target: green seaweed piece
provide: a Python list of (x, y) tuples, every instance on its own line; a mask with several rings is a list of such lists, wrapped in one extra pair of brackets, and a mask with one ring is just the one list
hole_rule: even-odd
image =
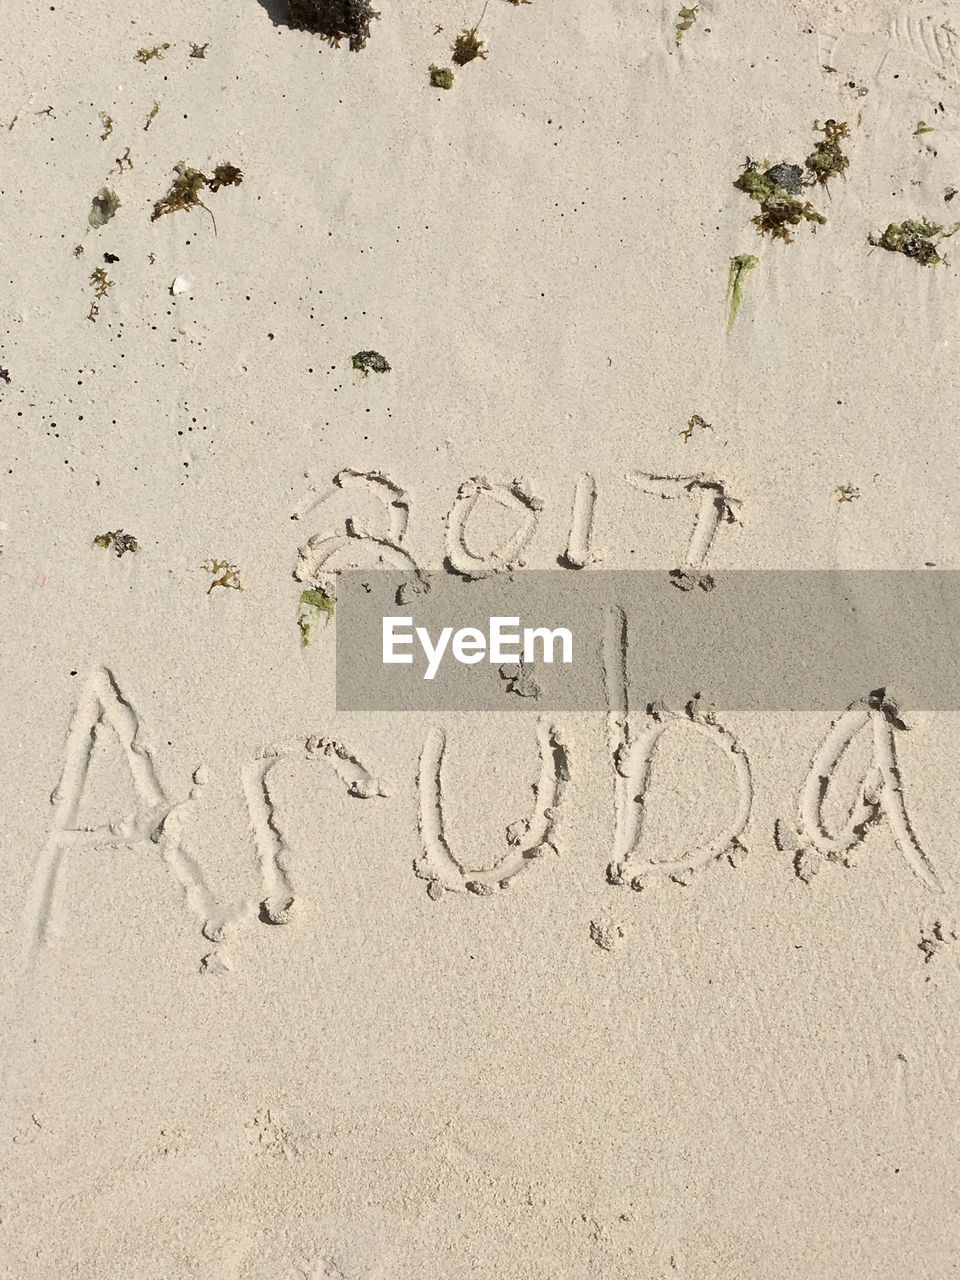
[(675, 44), (679, 46), (685, 33), (694, 25), (699, 13), (699, 3), (689, 7), (681, 7), (679, 12), (675, 30)]
[(430, 83), (432, 87), (441, 88), (447, 90), (452, 89), (454, 82), (454, 71), (450, 68), (441, 68), (432, 63), (429, 68)]
[(747, 274), (760, 265), (760, 259), (753, 255), (746, 254), (731, 257), (726, 299), (729, 310), (727, 332), (731, 332), (741, 305), (744, 285)]
[(831, 177), (845, 174), (849, 166), (849, 157), (845, 155), (840, 145), (841, 141), (849, 136), (849, 128), (846, 122), (838, 122), (832, 119), (827, 119), (822, 127), (815, 121), (813, 126), (816, 131), (824, 134), (824, 138), (816, 143), (814, 149), (807, 158), (805, 163), (816, 184), (826, 186)]
[(174, 168), (177, 175), (167, 194), (155, 203), (150, 221), (154, 221), (163, 215), (198, 207), (206, 208), (200, 194), (208, 185), (209, 181), (203, 173), (181, 162)]
[(168, 42), (145, 48), (140, 48), (135, 55), (136, 60), (144, 64), (156, 59), (162, 59), (165, 51), (171, 47), (170, 43)]
[(215, 216), (200, 196), (206, 188), (215, 193), (225, 186), (237, 186), (242, 183), (244, 175), (238, 167), (226, 162), (216, 165), (212, 178), (180, 161), (174, 170), (177, 175), (167, 194), (155, 203), (151, 218), (152, 222), (164, 215), (199, 207), (204, 209), (210, 214), (216, 231)]
[(301, 592), (298, 603), (297, 625), (300, 632), (301, 647), (306, 648), (309, 644), (312, 629), (323, 619), (327, 621), (333, 618), (335, 613), (335, 599), (321, 588), (307, 588)]
[(138, 541), (131, 535), (124, 533), (122, 529), (114, 531), (109, 531), (94, 538), (94, 545), (100, 548), (108, 550), (114, 550), (118, 558), (123, 556), (126, 552), (137, 553), (140, 549)]
[(98, 267), (90, 275), (89, 281), (94, 290), (95, 297), (99, 299), (107, 296), (108, 292), (113, 286), (114, 282), (110, 280), (104, 267)]
[(200, 566), (202, 570), (211, 574), (213, 579), (208, 587), (207, 594), (209, 595), (215, 587), (220, 587), (225, 589), (244, 590), (240, 580), (238, 567), (228, 561), (211, 558)]
[(900, 223), (890, 223), (880, 237), (872, 234), (868, 237), (870, 245), (882, 248), (890, 252), (899, 253), (914, 260), (921, 266), (932, 266), (946, 261), (937, 251), (940, 241), (953, 235), (960, 229), (960, 223), (955, 224), (949, 231), (942, 225), (925, 219), (917, 220), (908, 219)]

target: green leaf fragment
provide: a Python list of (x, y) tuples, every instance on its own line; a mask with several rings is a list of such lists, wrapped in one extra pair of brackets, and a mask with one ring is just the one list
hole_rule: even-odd
[(302, 591), (299, 598), (299, 608), (297, 622), (301, 639), (301, 647), (307, 647), (310, 642), (311, 631), (321, 620), (325, 622), (334, 617), (335, 609), (335, 599), (321, 588), (309, 588)]
[(754, 255), (746, 254), (731, 258), (726, 297), (726, 301), (728, 308), (728, 316), (727, 333), (731, 332), (741, 305), (745, 279), (748, 273), (760, 265), (760, 259)]

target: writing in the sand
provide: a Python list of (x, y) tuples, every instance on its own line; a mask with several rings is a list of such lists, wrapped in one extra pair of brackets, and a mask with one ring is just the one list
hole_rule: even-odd
[[(89, 674), (76, 704), (67, 739), (61, 778), (51, 798), (53, 810), (49, 839), (37, 862), (27, 908), (27, 931), (31, 947), (51, 941), (67, 927), (59, 882), (64, 859), (85, 849), (137, 845), (154, 850), (181, 890), (184, 904), (207, 939), (220, 943), (233, 931), (260, 920), (283, 925), (299, 911), (299, 872), (316, 859), (317, 850), (294, 847), (275, 797), (275, 774), (287, 762), (315, 764), (359, 804), (390, 804), (392, 792), (383, 775), (384, 761), (361, 760), (342, 739), (321, 735), (266, 745), (243, 766), (240, 780), (259, 866), (259, 889), (243, 899), (225, 903), (212, 887), (189, 837), (192, 815), (203, 802), (207, 771), (198, 767), (185, 796), (173, 799), (161, 782), (155, 757), (142, 741), (139, 714), (112, 671), (101, 667)], [(663, 877), (684, 883), (714, 863), (738, 864), (747, 852), (747, 832), (754, 806), (754, 780), (747, 745), (695, 697), (682, 709), (656, 705), (634, 713), (614, 662), (607, 674), (610, 691), (606, 768), (615, 798), (607, 856), (597, 866), (610, 885), (639, 890)], [(908, 812), (904, 781), (897, 758), (897, 738), (904, 728), (898, 709), (878, 691), (843, 708), (814, 752), (798, 788), (792, 816), (778, 821), (771, 839), (797, 877), (808, 882), (825, 863), (846, 863), (874, 825), (886, 824), (906, 867), (929, 892), (942, 893), (934, 863), (921, 846)], [(433, 725), (425, 733), (412, 783), (417, 791), (419, 852), (413, 871), (434, 901), (452, 892), (487, 896), (508, 888), (518, 876), (551, 861), (543, 856), (557, 850), (559, 819), (569, 803), (573, 769), (562, 726), (543, 716), (536, 721), (531, 805), (507, 826), (501, 849), (478, 849), (475, 841), (453, 836), (445, 812), (452, 787), (477, 785), (475, 775), (454, 780), (444, 762), (448, 730)], [(643, 841), (645, 804), (658, 771), (657, 750), (666, 735), (680, 732), (699, 734), (720, 759), (727, 759), (731, 781), (718, 788), (717, 807), (727, 815), (719, 830), (671, 861), (656, 860)], [(135, 809), (95, 828), (82, 825), (80, 815), (95, 737), (105, 730), (112, 732), (125, 760), (136, 801)], [(826, 812), (827, 797), (839, 763), (855, 739), (868, 745), (870, 757), (845, 820), (831, 829)]]

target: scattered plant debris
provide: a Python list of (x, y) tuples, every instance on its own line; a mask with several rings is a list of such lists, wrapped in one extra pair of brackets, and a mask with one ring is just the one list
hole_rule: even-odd
[(211, 574), (213, 579), (208, 588), (207, 594), (210, 594), (215, 587), (244, 591), (240, 581), (238, 567), (225, 560), (210, 559), (201, 565), (201, 569)]
[(140, 48), (135, 55), (136, 60), (143, 64), (155, 59), (162, 59), (166, 50), (172, 46), (167, 42), (148, 48)]
[(944, 199), (945, 202), (950, 202), (958, 193), (958, 189), (950, 187), (945, 190)]
[(210, 214), (216, 232), (216, 219), (201, 197), (201, 193), (207, 188), (215, 194), (222, 186), (239, 186), (243, 179), (242, 171), (232, 164), (222, 163), (216, 166), (212, 178), (200, 171), (180, 162), (175, 168), (176, 177), (168, 193), (154, 204), (151, 222), (166, 214), (201, 207)]
[(850, 163), (840, 143), (850, 135), (847, 123), (829, 119), (822, 126), (815, 120), (813, 128), (824, 135), (807, 158), (804, 166), (782, 162), (770, 167), (748, 158), (734, 186), (760, 204), (760, 213), (752, 219), (759, 232), (787, 242), (792, 242), (791, 228), (805, 222), (824, 224), (827, 218), (817, 211), (809, 201), (801, 199), (804, 188), (815, 186), (826, 186), (831, 178), (845, 173)]
[(145, 123), (143, 127), (144, 131), (148, 131), (152, 122), (159, 112), (160, 106), (159, 102), (155, 101), (148, 115)]
[(450, 68), (442, 68), (432, 63), (429, 68), (430, 82), (431, 86), (447, 90), (452, 89), (454, 82), (454, 71)]
[(760, 265), (760, 259), (753, 255), (745, 254), (731, 257), (726, 298), (728, 309), (728, 319), (727, 332), (731, 332), (741, 305), (744, 285), (747, 274)]
[(370, 372), (384, 373), (391, 370), (391, 366), (381, 354), (375, 351), (360, 351), (352, 356), (351, 361), (353, 368), (362, 372), (364, 377), (368, 376)]
[(940, 224), (925, 220), (908, 220), (898, 224), (892, 222), (880, 236), (869, 235), (869, 244), (912, 258), (921, 266), (932, 266), (945, 261), (938, 251), (940, 241), (953, 235), (960, 229), (960, 222), (948, 230)]
[(758, 162), (748, 159), (734, 186), (749, 196), (760, 205), (760, 213), (751, 219), (761, 235), (766, 234), (789, 243), (793, 240), (789, 229), (805, 221), (823, 224), (827, 219), (815, 210), (809, 201), (802, 201), (777, 179), (777, 175), (786, 176), (792, 184), (794, 172), (799, 166), (779, 165), (762, 172)]
[(678, 16), (675, 32), (675, 44), (679, 47), (685, 33), (694, 25), (699, 13), (699, 3), (689, 7), (681, 7)]
[(45, 108), (34, 112), (34, 116), (45, 116), (54, 119), (56, 119), (52, 105)]
[(694, 414), (688, 421), (687, 426), (679, 433), (686, 444), (691, 439), (696, 429), (713, 431), (712, 424), (708, 423), (700, 414)]
[(11, 379), (8, 368), (0, 368), (0, 378), (6, 385), (10, 385)]
[(98, 267), (91, 273), (89, 280), (94, 290), (94, 298), (87, 315), (88, 320), (95, 322), (100, 310), (97, 300), (105, 298), (115, 283), (107, 277), (107, 273), (104, 267)]
[(113, 130), (113, 118), (107, 113), (101, 110), (99, 117), (105, 131), (100, 136), (103, 142), (109, 137)]
[(335, 598), (321, 588), (309, 588), (302, 591), (299, 598), (297, 623), (300, 633), (301, 647), (307, 647), (310, 642), (311, 632), (322, 620), (326, 623), (335, 616)]
[(379, 11), (375, 11), (367, 0), (286, 0), (289, 26), (320, 35), (332, 48), (337, 48), (343, 39), (349, 39), (349, 50), (356, 52), (363, 48), (370, 36), (370, 24), (373, 19), (381, 17)]
[(191, 45), (189, 57), (195, 59), (205, 59), (206, 51), (209, 46), (209, 42), (202, 45), (191, 43)]
[(84, 252), (84, 248), (82, 244), (77, 244), (73, 251), (73, 256), (78, 259)]
[(513, 4), (515, 7), (519, 7), (522, 4), (531, 4), (533, 0), (509, 0), (509, 3)]
[(166, 214), (198, 207), (206, 208), (201, 198), (201, 193), (208, 184), (208, 179), (202, 172), (181, 162), (174, 168), (177, 175), (168, 193), (155, 203), (151, 219), (153, 221)]
[(861, 492), (856, 486), (847, 483), (837, 487), (836, 492), (839, 503), (849, 503), (861, 497)]
[(827, 119), (822, 127), (816, 120), (813, 129), (824, 134), (824, 138), (816, 143), (813, 151), (807, 158), (805, 163), (816, 184), (826, 186), (832, 177), (844, 174), (849, 166), (849, 157), (845, 155), (840, 144), (845, 139), (849, 137), (849, 128), (846, 122), (838, 122), (832, 119)]
[(121, 204), (119, 197), (107, 187), (103, 187), (93, 198), (88, 218), (89, 224), (96, 229), (103, 226), (114, 217)]
[(130, 147), (127, 147), (123, 155), (114, 159), (120, 175), (126, 170), (132, 170), (133, 164), (130, 153)]
[(109, 264), (113, 264), (120, 261), (119, 256), (106, 251), (103, 255), (104, 261)]
[(486, 2), (480, 18), (472, 28), (466, 28), (457, 36), (452, 49), (452, 60), (456, 66), (462, 67), (477, 58), (486, 59), (487, 53), (485, 42), (477, 37), (477, 32), (486, 11)]
[(934, 127), (928, 125), (924, 120), (919, 120), (912, 136), (918, 136), (935, 131)]
[(118, 558), (128, 552), (137, 553), (140, 549), (137, 539), (131, 535), (125, 533), (122, 529), (101, 534), (94, 538), (94, 545), (103, 549), (114, 550)]

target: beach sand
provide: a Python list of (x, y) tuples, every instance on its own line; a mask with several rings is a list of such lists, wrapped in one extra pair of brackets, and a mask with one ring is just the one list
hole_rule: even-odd
[[(335, 627), (320, 611), (301, 645), (299, 549), (347, 532), (373, 566), (389, 542), (427, 569), (443, 568), (460, 486), (526, 484), (538, 503), (524, 565), (557, 570), (572, 537), (587, 568), (960, 568), (956, 404), (960, 240), (933, 265), (869, 242), (905, 219), (960, 219), (960, 7), (705, 0), (684, 19), (675, 3), (490, 0), (477, 29), (487, 55), (455, 68), (450, 47), (482, 14), (445, 3), (384, 4), (361, 51), (285, 25), (280, 0), (149, 6), (61, 1), (5, 14), (0, 95), (0, 231), (3, 241), (0, 521), (3, 698), (0, 956), (3, 960), (0, 1274), (15, 1280), (661, 1280), (948, 1277), (958, 1274), (958, 960), (956, 713), (904, 708), (909, 734), (884, 707), (724, 714), (720, 727), (678, 711), (656, 760), (642, 848), (615, 884), (607, 869), (625, 854), (617, 816), (637, 792), (613, 767), (618, 727), (601, 713), (556, 717), (560, 765), (529, 714), (388, 716), (335, 709)], [(826, 222), (799, 221), (788, 243), (757, 232), (758, 204), (734, 185), (748, 160), (805, 164), (829, 119), (847, 124), (847, 170), (802, 193)], [(200, 204), (152, 217), (183, 165), (206, 176), (230, 164), (243, 178), (193, 186)], [(854, 738), (821, 816), (807, 786), (822, 743)], [(537, 857), (499, 888), (516, 819), (542, 820)], [(732, 329), (726, 299), (731, 258), (756, 255)], [(693, 528), (704, 491), (730, 501), (709, 540)], [(839, 832), (857, 795), (870, 819), (831, 844), (817, 821)], [(559, 791), (538, 819), (530, 795), (542, 766)], [(475, 541), (496, 543), (506, 510), (494, 502)], [(380, 352), (391, 369), (363, 374), (351, 358)], [(430, 86), (430, 65), (455, 70), (451, 90)], [(93, 540), (121, 530), (135, 548)]]

